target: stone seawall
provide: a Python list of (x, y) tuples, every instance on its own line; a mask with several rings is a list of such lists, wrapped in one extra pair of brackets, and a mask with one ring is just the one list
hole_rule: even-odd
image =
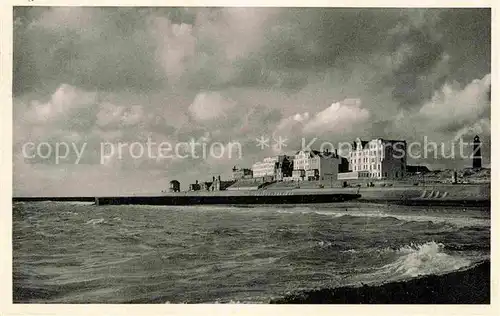
[(291, 192), (272, 192), (272, 193), (249, 191), (256, 193), (238, 194), (229, 194), (225, 192), (222, 194), (217, 193), (207, 194), (170, 194), (162, 196), (129, 196), (107, 197), (95, 197), (95, 205), (224, 205), (269, 204), (299, 204), (344, 202), (360, 198), (360, 194), (346, 192), (340, 193), (332, 193), (325, 192), (318, 194)]
[(148, 204), (161, 205), (220, 204), (276, 204), (299, 203), (325, 203), (351, 200), (355, 198), (357, 202), (378, 202), (411, 205), (446, 205), (469, 206), (489, 206), (491, 197), (491, 184), (438, 184), (440, 185), (417, 186), (371, 187), (321, 188), (272, 190), (234, 191), (204, 192), (191, 192), (169, 193), (161, 195), (155, 195), (104, 197), (13, 197), (13, 202), (59, 201), (66, 202), (76, 201), (87, 202), (98, 202), (95, 204)]
[(271, 304), (490, 304), (490, 261), (485, 261), (473, 267), (463, 270), (440, 275), (433, 275), (418, 277), (410, 280), (380, 284), (357, 286), (348, 286), (336, 288), (305, 291), (290, 294), (271, 300)]
[(459, 184), (455, 185), (447, 184), (437, 184), (439, 185), (417, 186), (374, 187), (359, 187), (312, 189), (293, 189), (293, 191), (314, 193), (315, 192), (332, 192), (339, 193), (343, 192), (358, 193), (362, 196), (358, 201), (369, 202), (389, 202), (405, 204), (450, 204), (473, 205), (476, 203), (483, 205), (488, 205), (491, 197), (491, 189), (490, 184)]

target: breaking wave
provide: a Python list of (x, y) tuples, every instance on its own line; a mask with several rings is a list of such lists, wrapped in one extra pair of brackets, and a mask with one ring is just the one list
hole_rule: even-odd
[[(360, 280), (367, 281), (378, 282), (384, 280), (390, 280), (405, 279), (425, 275), (448, 273), (474, 264), (474, 259), (458, 255), (445, 253), (445, 244), (432, 241), (422, 244), (412, 244), (404, 246), (395, 251), (397, 256), (396, 260), (368, 274), (358, 276)], [(388, 248), (384, 251), (390, 251)]]
[(421, 275), (444, 273), (460, 269), (469, 265), (472, 263), (470, 259), (450, 255), (443, 252), (445, 244), (433, 242), (429, 242), (421, 245), (411, 245), (400, 248), (398, 252), (402, 255), (394, 262), (383, 267), (383, 270), (396, 274), (413, 277)]

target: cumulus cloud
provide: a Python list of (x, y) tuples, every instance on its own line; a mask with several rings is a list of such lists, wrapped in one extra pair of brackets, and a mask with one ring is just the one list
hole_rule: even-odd
[(182, 76), (186, 69), (186, 60), (192, 57), (195, 53), (196, 43), (196, 39), (193, 33), (193, 26), (185, 23), (177, 24), (172, 23), (168, 18), (162, 17), (155, 17), (151, 19), (150, 31), (153, 37), (158, 42), (157, 57), (160, 63), (163, 67), (167, 77), (175, 82)]
[(483, 135), (483, 141), (488, 139), (491, 134), (491, 124), (490, 120), (485, 118), (481, 118), (481, 119), (463, 127), (456, 132), (453, 141), (457, 142), (459, 139), (464, 138), (468, 135), (470, 139), (475, 135)]
[(472, 124), (484, 116), (489, 109), (490, 103), (488, 95), (491, 84), (491, 75), (489, 74), (480, 79), (476, 79), (467, 85), (465, 88), (461, 89), (455, 84), (445, 84), (438, 92), (437, 90), (432, 99), (421, 107), (419, 113), (428, 123), (432, 127), (436, 129), (453, 131), (465, 125)]
[[(281, 153), (289, 151), (294, 151), (311, 142), (327, 141), (332, 142), (349, 140), (354, 137), (363, 136), (360, 132), (364, 130), (370, 117), (370, 112), (361, 106), (361, 99), (344, 99), (344, 100), (332, 103), (329, 107), (320, 110), (315, 113), (306, 112), (296, 113), (282, 119), (278, 122), (272, 132), (272, 137), (271, 141), (275, 144), (281, 139), (285, 141), (286, 148), (273, 147), (274, 153)], [(313, 143), (312, 147), (316, 146)]]
[(94, 93), (83, 91), (67, 84), (62, 84), (52, 95), (47, 103), (42, 103), (37, 100), (33, 100), (29, 109), (24, 113), (24, 117), (31, 123), (50, 123), (57, 120), (72, 118), (75, 114), (75, 110), (84, 109), (93, 106), (96, 100), (96, 94)]
[(143, 121), (144, 114), (143, 107), (138, 105), (134, 105), (129, 109), (125, 113), (122, 119), (122, 121), (125, 126), (136, 125)]
[(304, 132), (309, 133), (321, 133), (330, 132), (337, 133), (350, 132), (357, 129), (370, 118), (369, 111), (361, 107), (361, 100), (357, 99), (347, 99), (342, 101), (333, 103), (329, 107), (318, 113), (309, 121), (304, 125)]
[(330, 106), (318, 112), (312, 116), (307, 112), (294, 114), (281, 120), (277, 125), (273, 134), (278, 135), (287, 135), (296, 136), (300, 134), (314, 134), (318, 135), (328, 133), (348, 134), (354, 130), (356, 130), (370, 118), (370, 114), (368, 110), (361, 107), (361, 99), (346, 99), (341, 101), (332, 103)]
[(294, 115), (285, 118), (280, 121), (277, 125), (272, 135), (284, 136), (288, 136), (289, 137), (295, 135), (300, 135), (304, 127), (304, 124), (309, 121), (310, 117), (308, 111), (303, 113), (297, 113)]
[(76, 7), (54, 7), (49, 10), (43, 11), (38, 19), (33, 22), (29, 27), (34, 28), (43, 28), (55, 31), (63, 31), (66, 29), (74, 30), (79, 32), (92, 27), (92, 22), (95, 22), (95, 14), (92, 12), (84, 8)]
[(227, 117), (229, 111), (236, 105), (234, 101), (224, 97), (220, 93), (214, 92), (202, 92), (196, 96), (193, 102), (189, 107), (189, 111), (192, 116), (196, 121), (201, 122), (210, 121), (222, 118)]
[(125, 109), (123, 106), (117, 106), (108, 102), (104, 102), (106, 103), (101, 104), (100, 110), (97, 114), (97, 125), (101, 127), (118, 126), (121, 121), (123, 113)]

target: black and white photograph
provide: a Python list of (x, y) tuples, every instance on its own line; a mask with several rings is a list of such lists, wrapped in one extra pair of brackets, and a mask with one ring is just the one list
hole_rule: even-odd
[(12, 245), (11, 264), (12, 304), (491, 304), (491, 268), (492, 66), (492, 9), (488, 7), (253, 7), (53, 6), (29, 1), (11, 8), (12, 22), (12, 95), (12, 198)]

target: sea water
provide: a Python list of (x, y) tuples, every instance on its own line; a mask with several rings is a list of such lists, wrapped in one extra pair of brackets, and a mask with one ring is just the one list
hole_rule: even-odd
[(424, 275), (446, 273), (470, 266), (490, 256), (490, 208), (427, 207), (393, 206), (378, 204), (351, 203), (282, 206), (96, 206), (86, 203), (34, 202), (13, 204), (13, 285), (15, 302), (49, 303), (207, 303), (221, 302), (264, 303), (289, 293), (304, 290), (405, 280)]

